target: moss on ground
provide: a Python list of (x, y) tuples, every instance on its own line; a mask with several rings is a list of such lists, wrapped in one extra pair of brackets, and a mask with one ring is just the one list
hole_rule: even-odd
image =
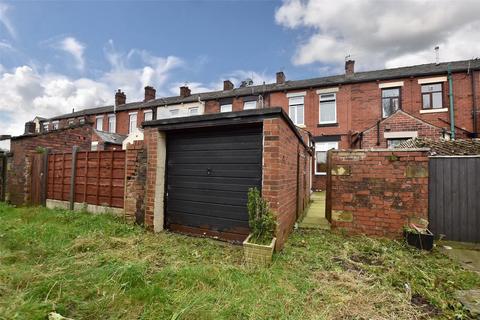
[(208, 239), (194, 238), (166, 232), (158, 234), (146, 233), (142, 228), (124, 224), (120, 219), (105, 215), (98, 215), (40, 208), (13, 208), (0, 203), (0, 319), (44, 319), (51, 310), (76, 319), (370, 319), (468, 318), (465, 311), (452, 295), (456, 289), (470, 289), (480, 285), (480, 276), (463, 269), (436, 250), (431, 253), (417, 251), (396, 241), (375, 239), (359, 236), (352, 237), (320, 231), (295, 231), (280, 254), (275, 255), (273, 265), (268, 269), (247, 268), (242, 262), (242, 247)]

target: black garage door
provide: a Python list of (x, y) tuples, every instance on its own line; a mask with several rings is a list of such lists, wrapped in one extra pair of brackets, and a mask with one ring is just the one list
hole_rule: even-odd
[(167, 132), (167, 184), (166, 207), (166, 227), (175, 231), (193, 234), (200, 234), (217, 237), (221, 239), (239, 241), (243, 240), (249, 232), (247, 207), (246, 209), (248, 188), (255, 186), (261, 188), (262, 166), (262, 130), (261, 125), (244, 127), (229, 127), (200, 129), (176, 132)]

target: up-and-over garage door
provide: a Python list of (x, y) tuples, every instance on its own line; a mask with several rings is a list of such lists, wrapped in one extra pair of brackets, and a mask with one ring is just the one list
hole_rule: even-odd
[(214, 236), (227, 240), (242, 241), (249, 232), (247, 206), (247, 192), (250, 187), (261, 187), (262, 175), (262, 130), (261, 125), (244, 127), (229, 127), (174, 131), (167, 132), (167, 175), (166, 214), (165, 219), (166, 227), (172, 230), (187, 233)]

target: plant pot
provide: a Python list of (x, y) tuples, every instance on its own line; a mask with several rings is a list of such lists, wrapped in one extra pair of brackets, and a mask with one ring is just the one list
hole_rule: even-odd
[(428, 229), (426, 229), (425, 233), (420, 233), (416, 231), (404, 231), (404, 237), (406, 241), (409, 245), (414, 246), (419, 249), (431, 251), (429, 250), (433, 250), (434, 236)]
[(251, 243), (249, 241), (252, 235), (249, 235), (243, 243), (245, 262), (249, 265), (268, 266), (271, 262), (276, 240), (275, 236), (269, 245), (263, 245)]

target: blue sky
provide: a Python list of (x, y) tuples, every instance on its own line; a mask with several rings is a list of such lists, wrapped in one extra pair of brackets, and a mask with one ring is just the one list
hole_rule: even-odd
[(119, 88), (125, 91), (128, 101), (141, 99), (144, 85), (153, 85), (157, 90), (157, 96), (177, 95), (179, 86), (186, 83), (196, 92), (219, 89), (224, 79), (230, 79), (236, 84), (250, 76), (256, 84), (273, 81), (276, 71), (283, 70), (288, 79), (301, 79), (343, 72), (344, 59), (347, 54), (356, 60), (356, 71), (434, 62), (434, 46), (439, 45), (441, 61), (475, 58), (480, 54), (480, 2), (472, 0), (457, 1), (409, 0), (398, 1), (356, 0), (200, 1), (0, 1), (0, 134), (22, 134), (24, 122), (32, 119), (36, 115), (48, 117), (78, 109), (113, 103), (114, 91)]

